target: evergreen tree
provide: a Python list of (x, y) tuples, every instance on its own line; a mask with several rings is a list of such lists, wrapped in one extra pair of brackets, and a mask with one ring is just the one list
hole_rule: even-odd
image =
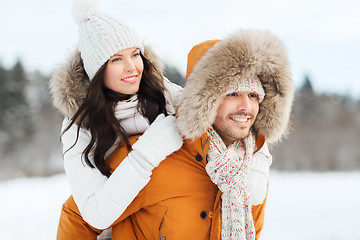
[(309, 95), (313, 95), (314, 93), (313, 87), (309, 76), (310, 75), (306, 74), (305, 73), (304, 80), (302, 87), (301, 86), (300, 91), (302, 94)]
[(18, 60), (12, 69), (11, 68), (8, 75), (7, 86), (7, 93), (6, 97), (8, 105), (11, 109), (17, 109), (21, 107), (22, 108), (27, 106), (26, 95), (26, 90), (28, 82), (23, 66), (20, 60)]
[(4, 125), (5, 112), (6, 112), (7, 107), (7, 103), (6, 99), (7, 91), (6, 84), (7, 78), (6, 74), (7, 74), (6, 70), (4, 69), (2, 65), (0, 65), (0, 130), (3, 129)]
[(22, 64), (18, 59), (14, 66), (8, 71), (6, 83), (6, 92), (5, 96), (6, 108), (4, 124), (10, 134), (11, 134), (12, 140), (17, 141), (16, 138), (25, 138), (30, 136), (32, 132), (32, 119), (30, 106), (29, 106), (27, 97), (28, 81), (26, 73)]
[(172, 82), (178, 85), (183, 86), (184, 86), (185, 82), (185, 77), (179, 72), (177, 68), (167, 65), (165, 65), (166, 69), (164, 76), (167, 78)]

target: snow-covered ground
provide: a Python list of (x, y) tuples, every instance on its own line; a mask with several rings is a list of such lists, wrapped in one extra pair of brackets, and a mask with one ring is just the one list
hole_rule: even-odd
[(265, 223), (261, 239), (268, 240), (355, 240), (360, 240), (360, 172), (342, 173), (280, 173), (276, 172), (271, 174), (267, 209), (266, 210)]
[[(360, 172), (342, 173), (294, 173), (272, 172), (269, 193), (265, 223), (261, 239), (270, 240), (360, 240)], [(46, 240), (55, 239), (58, 220), (62, 203), (66, 200), (70, 193), (67, 181), (64, 174), (44, 178), (33, 178), (19, 179), (0, 182), (0, 239), (13, 240), (27, 239)]]

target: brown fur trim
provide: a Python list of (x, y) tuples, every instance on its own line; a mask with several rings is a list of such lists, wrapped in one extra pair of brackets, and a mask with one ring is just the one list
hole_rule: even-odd
[(239, 80), (239, 76), (248, 76), (255, 75), (259, 77), (263, 85), (266, 94), (264, 100), (260, 105), (260, 109), (254, 125), (255, 130), (262, 133), (266, 138), (269, 143), (274, 143), (280, 140), (287, 130), (294, 94), (294, 89), (292, 80), (290, 74), (290, 68), (285, 47), (277, 37), (268, 32), (248, 30), (241, 30), (218, 42), (204, 54), (195, 66), (187, 81), (182, 97), (183, 97), (178, 113), (178, 128), (185, 138), (192, 139), (199, 137), (213, 124), (219, 106), (228, 89)]

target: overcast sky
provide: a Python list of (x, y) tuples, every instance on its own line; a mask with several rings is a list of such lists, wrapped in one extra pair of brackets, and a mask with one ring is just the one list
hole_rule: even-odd
[[(187, 54), (194, 45), (200, 42), (211, 39), (220, 39), (241, 28), (248, 28), (264, 30), (269, 30), (283, 40), (288, 50), (294, 80), (297, 86), (301, 85), (305, 73), (309, 74), (315, 89), (321, 92), (332, 92), (351, 95), (360, 98), (360, 1), (356, 0), (208, 0), (181, 0), (177, 1), (165, 0), (102, 0), (99, 9), (114, 16), (134, 29), (145, 43), (151, 45), (164, 61), (176, 67), (185, 75)], [(50, 74), (58, 64), (65, 60), (68, 53), (75, 46), (78, 39), (77, 26), (72, 18), (71, 12), (72, 0), (0, 0), (0, 61), (7, 67), (11, 67), (17, 58), (21, 59), (29, 70), (38, 70)]]

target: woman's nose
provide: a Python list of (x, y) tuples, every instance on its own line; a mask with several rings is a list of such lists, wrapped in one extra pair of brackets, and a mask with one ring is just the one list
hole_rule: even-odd
[(127, 72), (131, 72), (134, 71), (135, 67), (135, 65), (131, 59), (129, 59), (124, 63), (126, 64), (125, 68)]

